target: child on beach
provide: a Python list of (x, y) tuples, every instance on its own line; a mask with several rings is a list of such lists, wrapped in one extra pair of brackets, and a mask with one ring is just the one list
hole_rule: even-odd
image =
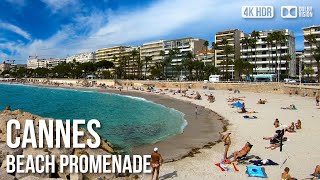
[(281, 180), (298, 180), (295, 178), (290, 176), (289, 172), (290, 170), (287, 166), (284, 170), (284, 171), (281, 175)]
[(312, 176), (320, 178), (320, 165), (317, 165), (313, 174), (311, 174)]
[(223, 140), (225, 149), (224, 152), (224, 160), (228, 159), (227, 158), (227, 156), (228, 150), (231, 144), (231, 141), (230, 136), (231, 132), (229, 131), (228, 131), (224, 133)]
[(296, 124), (294, 125), (296, 125), (296, 129), (302, 129), (301, 120), (298, 120)]

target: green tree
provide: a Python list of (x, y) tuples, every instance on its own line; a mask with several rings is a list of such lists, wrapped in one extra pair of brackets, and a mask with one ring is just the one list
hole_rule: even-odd
[(207, 60), (207, 55), (209, 43), (208, 41), (204, 41), (203, 45), (205, 48), (205, 60)]
[[(258, 32), (254, 30), (254, 32), (253, 30), (251, 34), (252, 40), (252, 42), (255, 49), (255, 53), (257, 52), (256, 51), (257, 40), (261, 37), (260, 36), (259, 32)], [(255, 62), (254, 60), (255, 64), (255, 72), (257, 75), (257, 63), (256, 65), (257, 61), (257, 57), (256, 54), (255, 54)]]
[(307, 75), (308, 79), (309, 82), (310, 80), (310, 75), (313, 75), (315, 73), (313, 68), (309, 67), (307, 67), (303, 69), (302, 73), (303, 75)]
[(152, 56), (149, 56), (145, 57), (145, 80), (147, 78), (148, 64), (151, 60), (152, 62)]
[[(317, 68), (317, 75), (318, 83), (320, 83), (320, 42), (316, 40), (316, 36), (314, 35), (308, 35), (307, 37), (306, 35), (306, 40), (307, 40), (311, 48), (311, 54), (312, 56), (310, 62), (310, 67), (312, 67), (312, 62), (314, 58), (316, 60)], [(315, 45), (315, 49), (314, 47)]]
[(237, 73), (236, 73), (239, 80), (240, 80), (242, 79), (241, 74), (242, 76), (243, 72), (246, 68), (246, 66), (249, 66), (241, 59), (237, 59), (232, 63), (234, 64), (234, 68)]
[(233, 53), (234, 53), (234, 51), (233, 47), (229, 45), (227, 40), (224, 38), (221, 43), (223, 44), (223, 51), (225, 55), (225, 62), (223, 63), (223, 67), (225, 66), (226, 66), (226, 70), (223, 68), (223, 72), (226, 74), (224, 75), (226, 80), (230, 79), (229, 78), (228, 74), (229, 64), (229, 55)]

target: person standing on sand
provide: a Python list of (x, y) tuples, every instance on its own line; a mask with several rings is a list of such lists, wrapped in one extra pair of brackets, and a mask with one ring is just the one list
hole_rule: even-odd
[(227, 155), (229, 147), (230, 147), (231, 143), (230, 135), (231, 133), (230, 131), (226, 131), (223, 135), (225, 136), (223, 136), (224, 148), (225, 146), (224, 155), (224, 160), (228, 159), (227, 158)]
[(319, 106), (319, 102), (320, 98), (318, 94), (316, 97), (316, 106)]
[(195, 114), (197, 117), (198, 113), (198, 107), (196, 105), (195, 110)]
[(151, 159), (152, 175), (151, 180), (153, 180), (154, 174), (156, 170), (157, 175), (156, 176), (156, 180), (160, 179), (159, 178), (159, 174), (160, 166), (162, 165), (163, 161), (163, 159), (160, 153), (158, 153), (158, 148), (156, 147), (155, 146), (154, 151), (151, 155)]

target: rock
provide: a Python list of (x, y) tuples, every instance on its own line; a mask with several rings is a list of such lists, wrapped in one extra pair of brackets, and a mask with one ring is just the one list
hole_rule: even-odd
[(6, 159), (6, 155), (12, 155), (16, 156), (17, 155), (21, 155), (23, 152), (22, 148), (20, 148), (12, 149), (7, 146), (8, 145), (4, 143), (0, 143), (0, 162), (4, 161)]
[(34, 176), (28, 176), (20, 179), (21, 180), (64, 180), (61, 178), (42, 178)]
[[(23, 159), (22, 162), (25, 165), (27, 161), (26, 159), (28, 154), (35, 158), (37, 155), (41, 155), (46, 156), (44, 155), (49, 155), (49, 152), (46, 152), (45, 149), (35, 149), (30, 146), (27, 147), (27, 148), (23, 150), (23, 156), (24, 154), (26, 158)], [(49, 178), (50, 176), (50, 174), (44, 173), (40, 174), (33, 174), (33, 176), (38, 177), (42, 178), (41, 179), (45, 178)], [(30, 174), (24, 173), (20, 173), (22, 174), (17, 173), (16, 176), (16, 178), (20, 179), (28, 176)], [(21, 169), (24, 170), (25, 168), (25, 166), (22, 166)], [(44, 165), (45, 162), (42, 162), (41, 165)]]
[(70, 180), (82, 180), (83, 179), (83, 175), (80, 173), (72, 173), (74, 174), (70, 174)]
[(110, 144), (108, 142), (102, 141), (101, 140), (100, 148), (110, 153), (114, 153), (114, 151)]
[(9, 174), (7, 174), (6, 170), (2, 168), (0, 168), (0, 180), (15, 180), (15, 177)]

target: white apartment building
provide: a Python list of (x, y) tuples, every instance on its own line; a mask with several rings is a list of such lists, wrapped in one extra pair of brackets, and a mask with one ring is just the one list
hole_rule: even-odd
[[(178, 39), (172, 40), (166, 40), (162, 43), (164, 43), (164, 49), (166, 56), (168, 56), (170, 50), (173, 50), (177, 48), (179, 50), (180, 54), (176, 55), (172, 60), (171, 65), (169, 70), (168, 68), (168, 76), (172, 78), (178, 76), (179, 72), (175, 72), (177, 71), (175, 69), (177, 65), (181, 65), (182, 61), (187, 53), (190, 52), (194, 55), (199, 51), (201, 50), (205, 50), (206, 48), (204, 45), (205, 40), (196, 38), (189, 37), (187, 38)], [(186, 72), (180, 72), (182, 74), (187, 75)]]
[(66, 61), (67, 63), (75, 61), (75, 62), (84, 63), (88, 62), (92, 62), (94, 63), (96, 59), (96, 55), (95, 52), (88, 52), (84, 53), (81, 53), (66, 57)]
[[(257, 38), (256, 46), (252, 45), (241, 44), (241, 58), (244, 60), (249, 62), (254, 65), (253, 72), (259, 74), (266, 74), (285, 75), (288, 69), (289, 76), (295, 76), (296, 74), (295, 40), (294, 33), (286, 28), (282, 30), (278, 30), (258, 31), (260, 37)], [(266, 39), (270, 33), (277, 31), (282, 31), (286, 38), (284, 42), (278, 42), (276, 48), (276, 41), (268, 43)], [(288, 54), (291, 59), (286, 59)], [(251, 33), (248, 37), (251, 38)]]
[(11, 66), (11, 64), (4, 62), (0, 64), (0, 73), (4, 71), (10, 70)]
[(62, 58), (48, 58), (50, 59), (46, 59), (47, 63), (47, 68), (50, 69), (51, 69), (62, 63), (65, 63), (66, 61), (66, 59)]
[[(241, 49), (240, 45), (240, 41), (243, 37), (247, 36), (245, 33), (238, 29), (235, 29), (231, 30), (227, 30), (219, 32), (216, 33), (215, 38), (215, 42), (218, 47), (215, 51), (215, 63), (216, 67), (220, 69), (223, 74), (223, 76), (225, 71), (232, 74), (229, 76), (232, 80), (234, 76), (234, 70), (233, 65), (231, 65), (234, 60), (240, 58), (240, 49)], [(220, 65), (222, 64), (220, 63), (226, 62), (227, 57), (223, 49), (224, 45), (222, 43), (223, 39), (226, 39), (228, 43), (227, 45), (231, 46), (233, 51), (233, 53), (228, 54), (229, 64), (228, 62), (228, 67)], [(223, 71), (224, 68), (224, 73)]]
[(43, 68), (47, 68), (48, 66), (47, 67), (47, 63), (46, 59), (28, 59), (27, 64), (27, 68), (30, 69)]
[[(106, 48), (102, 48), (97, 50), (96, 53), (96, 62), (104, 60), (110, 61), (114, 63), (115, 67), (118, 67), (122, 61), (123, 64), (124, 62), (126, 63), (124, 67), (125, 67), (125, 73), (128, 75), (136, 75), (137, 71), (137, 65), (136, 61), (139, 55), (140, 55), (139, 50), (140, 47), (122, 46), (113, 46), (115, 47)], [(134, 60), (133, 61), (132, 52), (135, 48), (137, 50), (137, 54)]]
[(215, 50), (213, 49), (209, 49), (207, 50), (200, 50), (196, 52), (196, 59), (201, 61), (205, 63), (206, 64), (214, 64), (215, 60)]
[(123, 54), (127, 48), (131, 48), (128, 46), (113, 46), (115, 47), (104, 48), (98, 49), (96, 52), (96, 59), (97, 63), (99, 61), (105, 60), (110, 61), (116, 64), (114, 65), (117, 66), (118, 66), (119, 58), (120, 60), (123, 56)]
[[(145, 63), (144, 61), (146, 57), (151, 57), (152, 59), (152, 60), (150, 63), (149, 61), (147, 67), (151, 67), (155, 65), (155, 63), (163, 61), (164, 57), (160, 56), (160, 52), (163, 51), (164, 51), (164, 41), (162, 40), (159, 41), (146, 43), (145, 43), (141, 46), (140, 50), (140, 54), (141, 60)], [(145, 66), (143, 66), (143, 67), (142, 70), (144, 74), (146, 70)], [(148, 72), (145, 74), (150, 75), (150, 73)]]
[(67, 61), (65, 60), (67, 59), (52, 58), (48, 58), (50, 59), (29, 59), (27, 62), (27, 68), (29, 69), (46, 68), (51, 69), (60, 64)]
[[(303, 28), (304, 40), (304, 64), (305, 66), (313, 68), (315, 73), (314, 74), (313, 76), (316, 77), (319, 72), (317, 72), (317, 64), (312, 54), (312, 52), (316, 47), (316, 45), (317, 43), (319, 46), (320, 42), (320, 25), (316, 25), (318, 26), (312, 26)], [(316, 44), (314, 44), (313, 45), (313, 46), (308, 42), (306, 37), (310, 35), (313, 35), (316, 39)]]

